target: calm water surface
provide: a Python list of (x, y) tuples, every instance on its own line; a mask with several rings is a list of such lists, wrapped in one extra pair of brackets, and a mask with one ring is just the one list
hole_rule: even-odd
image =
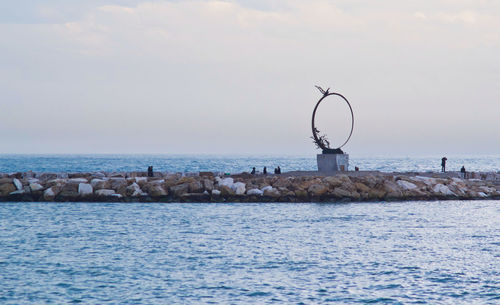
[(321, 204), (201, 204), (31, 203), (0, 203), (0, 303), (11, 304), (34, 303), (195, 304), (202, 303), (226, 303), (241, 304), (260, 303), (293, 304), (337, 303), (426, 304), (500, 304), (500, 201), (449, 201), (439, 202)]

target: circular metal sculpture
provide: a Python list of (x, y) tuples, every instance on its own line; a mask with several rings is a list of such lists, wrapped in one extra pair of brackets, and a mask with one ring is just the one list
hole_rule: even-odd
[[(343, 154), (341, 148), (347, 144), (352, 135), (354, 127), (354, 117), (352, 108), (350, 104), (346, 98), (342, 95), (338, 93), (329, 93), (330, 87), (325, 92), (321, 87), (317, 86), (316, 87), (323, 95), (319, 100), (316, 105), (313, 112), (312, 119), (312, 128), (313, 138), (312, 136), (314, 142), (318, 148), (322, 149), (323, 154)], [(332, 95), (336, 95), (343, 99), (347, 104), (350, 110), (351, 118), (351, 127), (349, 135), (343, 144), (336, 148), (331, 148), (329, 140), (326, 137), (326, 135), (321, 135), (319, 130), (315, 126), (315, 117), (318, 107), (323, 100), (327, 97)]]

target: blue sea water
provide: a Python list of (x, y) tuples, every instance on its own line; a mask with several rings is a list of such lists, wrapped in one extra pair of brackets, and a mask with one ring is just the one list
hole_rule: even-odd
[[(317, 169), (315, 156), (274, 156), (270, 155), (248, 156), (194, 155), (14, 155), (0, 154), (0, 172), (22, 172), (31, 170), (38, 172), (58, 172), (121, 171), (145, 171), (151, 164), (156, 171), (181, 172), (190, 172), (207, 171), (229, 173), (240, 173), (245, 171), (250, 172), (253, 166), (260, 170), (265, 166), (271, 170), (279, 165), (283, 171), (292, 171), (301, 170), (308, 171)], [(350, 156), (350, 163), (351, 169), (357, 166), (362, 170), (373, 170), (385, 172), (403, 172), (416, 171), (420, 172), (435, 171), (441, 171), (441, 156), (419, 157), (362, 157)], [(463, 164), (468, 171), (500, 171), (500, 155), (492, 156), (448, 156), (447, 168), (451, 171), (459, 171)]]
[(0, 203), (0, 304), (48, 303), (137, 304), (349, 304), (500, 304), (500, 201), (448, 201), (434, 202), (319, 204), (259, 204), (65, 203)]

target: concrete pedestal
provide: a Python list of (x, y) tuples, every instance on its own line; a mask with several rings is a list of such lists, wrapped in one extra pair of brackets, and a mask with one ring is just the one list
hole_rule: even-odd
[(344, 171), (348, 171), (349, 159), (349, 154), (318, 154), (317, 157), (318, 172), (329, 172)]

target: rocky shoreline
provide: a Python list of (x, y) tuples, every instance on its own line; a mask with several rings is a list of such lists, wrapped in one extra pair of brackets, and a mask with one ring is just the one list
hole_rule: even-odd
[(346, 172), (324, 175), (317, 172), (291, 172), (280, 175), (253, 175), (246, 173), (235, 175), (223, 175), (211, 172), (189, 173), (167, 173), (155, 172), (153, 177), (147, 177), (147, 172), (109, 173), (96, 172), (92, 173), (45, 173), (26, 172), (22, 173), (0, 173), (0, 202), (29, 202), (33, 201), (52, 202), (228, 202), (332, 202), (438, 200), (463, 200), (500, 199), (500, 172), (468, 173), (468, 179), (462, 179), (460, 173), (392, 173), (370, 172)]

